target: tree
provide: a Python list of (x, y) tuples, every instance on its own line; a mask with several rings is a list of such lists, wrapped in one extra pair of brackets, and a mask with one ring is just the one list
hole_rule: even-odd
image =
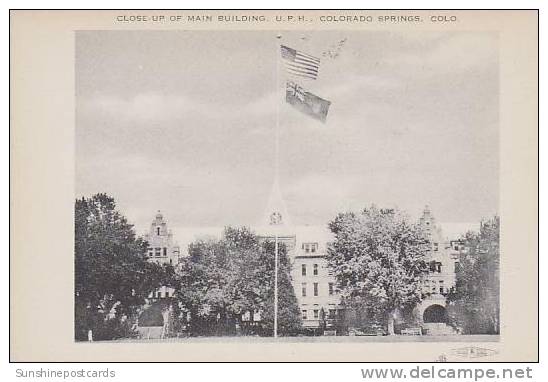
[[(242, 324), (242, 315), (248, 312), (252, 320), (254, 312), (261, 312), (261, 324), (267, 331), (272, 329), (273, 315), (274, 243), (260, 240), (250, 229), (226, 227), (222, 240), (199, 240), (189, 245), (189, 256), (182, 261), (182, 271), (181, 288), (178, 294), (181, 303), (191, 314), (190, 326), (195, 334), (234, 334), (236, 324)], [(293, 292), (289, 271), (290, 264), (284, 247), (281, 246), (279, 262), (279, 328), (283, 331), (289, 331), (300, 325), (300, 319), (296, 297)]]
[(464, 246), (465, 250), (460, 253), (458, 266), (456, 274), (456, 285), (450, 292), (448, 296), (449, 304), (449, 317), (454, 326), (461, 328), (465, 334), (496, 334), (500, 333), (499, 312), (500, 289), (499, 280), (499, 263), (500, 259), (499, 248), (499, 239), (500, 219), (496, 215), (493, 219), (483, 222), (480, 228), (480, 232), (468, 232), (464, 238)]
[(333, 271), (344, 303), (349, 307), (358, 311), (364, 311), (372, 320), (386, 322), (388, 334), (394, 334), (394, 318), (398, 310), (404, 310), (416, 305), (420, 300), (420, 287), (422, 275), (427, 272), (427, 265), (424, 258), (428, 250), (428, 240), (420, 225), (409, 223), (408, 218), (398, 210), (381, 210), (373, 205), (359, 213), (349, 212), (340, 214), (328, 225), (336, 238), (328, 247), (328, 265)]
[(194, 334), (222, 334), (222, 326), (231, 312), (231, 308), (234, 277), (234, 268), (230, 258), (223, 243), (215, 240), (204, 240), (189, 244), (189, 257), (183, 259), (181, 266), (181, 289), (177, 295), (181, 303), (191, 313), (191, 328)]
[[(294, 290), (290, 273), (291, 271), (291, 265), (285, 244), (279, 244), (278, 259), (278, 331), (281, 335), (292, 334), (296, 333), (302, 327), (301, 315), (297, 299)], [(268, 333), (272, 333), (274, 326), (274, 290), (275, 268), (275, 243), (271, 241), (265, 241), (262, 245), (262, 249), (259, 253), (259, 259), (257, 268), (259, 277), (256, 279), (261, 291), (259, 308), (261, 313), (262, 326), (266, 329)]]
[(75, 336), (77, 340), (86, 340), (88, 330), (93, 330), (95, 339), (111, 339), (131, 335), (131, 322), (149, 293), (169, 280), (173, 281), (173, 270), (148, 262), (146, 258), (147, 243), (140, 238), (136, 238), (133, 227), (121, 213), (117, 211), (114, 199), (108, 195), (100, 193), (88, 198), (77, 199), (75, 203)]

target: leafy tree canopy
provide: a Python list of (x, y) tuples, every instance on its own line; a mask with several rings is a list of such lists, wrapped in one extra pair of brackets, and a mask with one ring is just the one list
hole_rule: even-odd
[[(247, 228), (226, 227), (222, 240), (200, 240), (190, 244), (188, 257), (183, 259), (181, 271), (182, 276), (181, 289), (178, 295), (183, 306), (192, 313), (195, 332), (203, 333), (208, 329), (224, 335), (235, 327), (235, 323), (241, 323), (242, 314), (249, 312), (252, 318), (254, 312), (260, 312), (262, 328), (272, 328), (273, 314), (274, 278), (274, 243), (262, 240)], [(290, 266), (285, 247), (280, 244), (279, 253), (279, 329), (287, 331), (299, 326), (300, 320), (297, 301), (293, 291), (290, 275)]]
[(163, 267), (147, 261), (146, 256), (147, 243), (140, 238), (136, 237), (133, 227), (117, 209), (114, 199), (108, 195), (99, 193), (89, 198), (77, 199), (75, 203), (75, 292), (76, 314), (76, 338), (81, 339), (87, 338), (87, 330), (97, 326), (113, 315), (119, 320), (123, 317), (133, 317), (144, 302), (144, 298), (156, 288), (167, 283), (175, 283), (174, 271), (172, 267)]
[[(376, 319), (388, 320), (389, 325), (393, 324), (393, 313), (398, 309), (404, 309), (414, 305), (420, 301), (420, 286), (422, 275), (428, 270), (424, 259), (429, 247), (427, 237), (420, 225), (410, 223), (406, 215), (398, 210), (382, 210), (373, 205), (359, 213), (349, 212), (340, 214), (328, 224), (336, 239), (328, 246), (328, 265), (333, 270), (344, 302), (349, 306), (366, 311)], [(394, 329), (389, 326), (389, 332)]]
[(499, 249), (499, 241), (500, 219), (496, 215), (493, 219), (482, 222), (479, 232), (468, 232), (463, 239), (465, 250), (459, 255), (459, 264), (456, 275), (456, 285), (448, 296), (449, 302), (449, 312), (451, 320), (455, 326), (459, 327), (467, 334), (498, 334), (500, 330), (499, 315), (500, 290), (499, 271), (500, 254)]

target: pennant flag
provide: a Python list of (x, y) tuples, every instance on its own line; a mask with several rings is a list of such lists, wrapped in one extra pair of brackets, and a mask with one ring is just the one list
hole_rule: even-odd
[(283, 45), (281, 45), (281, 55), (284, 62), (287, 73), (294, 76), (310, 79), (317, 79), (320, 62), (320, 59)]
[(320, 121), (325, 123), (327, 115), (331, 102), (323, 99), (307, 91), (293, 81), (287, 81), (286, 86), (286, 102), (290, 104), (298, 110)]

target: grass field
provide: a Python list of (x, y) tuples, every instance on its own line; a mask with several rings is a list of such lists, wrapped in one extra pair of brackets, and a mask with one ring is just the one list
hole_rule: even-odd
[(328, 336), (306, 337), (280, 337), (276, 339), (269, 337), (240, 336), (236, 337), (197, 337), (177, 338), (155, 339), (127, 339), (110, 342), (151, 342), (158, 343), (162, 342), (175, 343), (179, 342), (184, 343), (210, 343), (214, 342), (225, 343), (293, 343), (358, 343), (369, 342), (384, 343), (413, 342), (464, 343), (477, 342), (475, 343), (499, 342), (499, 335), (463, 335), (441, 336), (406, 336), (396, 335), (394, 336)]

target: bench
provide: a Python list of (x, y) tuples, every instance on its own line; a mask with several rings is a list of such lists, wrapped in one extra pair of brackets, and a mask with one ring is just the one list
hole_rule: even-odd
[(401, 335), (409, 335), (413, 336), (418, 335), (422, 335), (422, 331), (420, 327), (413, 327), (415, 328), (410, 328), (402, 329), (401, 331)]

